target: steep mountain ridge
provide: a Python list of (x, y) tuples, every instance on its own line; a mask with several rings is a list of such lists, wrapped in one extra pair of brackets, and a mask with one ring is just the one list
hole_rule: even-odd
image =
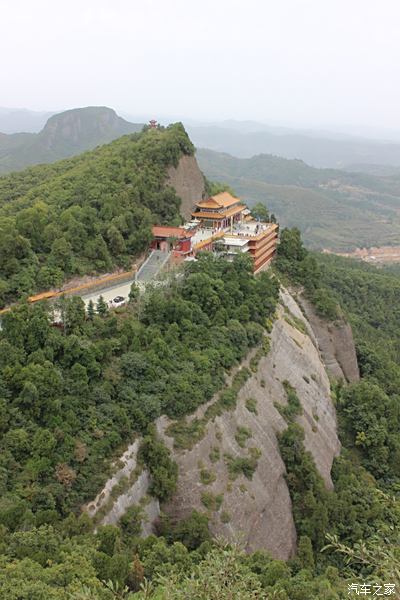
[[(295, 554), (297, 542), (291, 499), (286, 481), (286, 470), (279, 451), (278, 436), (288, 425), (279, 407), (287, 405), (285, 387), (288, 383), (295, 389), (301, 403), (302, 413), (296, 419), (305, 431), (305, 447), (311, 454), (327, 488), (332, 489), (331, 470), (333, 459), (339, 454), (340, 446), (336, 430), (336, 414), (330, 395), (330, 383), (312, 327), (302, 313), (298, 304), (286, 290), (281, 289), (280, 304), (270, 337), (271, 346), (268, 354), (260, 360), (256, 369), (240, 391), (236, 408), (224, 412), (209, 422), (203, 437), (188, 449), (176, 449), (169, 428), (174, 423), (164, 415), (157, 420), (157, 430), (178, 465), (179, 472), (177, 489), (171, 500), (161, 508), (173, 521), (187, 518), (193, 510), (205, 512), (204, 498), (219, 498), (218, 505), (208, 509), (210, 529), (213, 535), (221, 535), (228, 539), (240, 539), (249, 551), (266, 548), (275, 558), (287, 559)], [(116, 498), (112, 493), (112, 486), (118, 484), (120, 471), (108, 481), (95, 500), (85, 508), (92, 514), (103, 508), (101, 523), (116, 523), (130, 506), (143, 504), (148, 518), (141, 531), (147, 536), (151, 530), (151, 522), (157, 519), (158, 512), (154, 502), (146, 500), (148, 492), (148, 478), (144, 470), (125, 492)], [(229, 474), (228, 460), (245, 458), (251, 448), (255, 449), (257, 466), (251, 478), (241, 474), (233, 480)], [(123, 456), (121, 472), (129, 478), (138, 466), (135, 453), (129, 453), (129, 449)], [(200, 407), (186, 421), (191, 422), (202, 417), (215, 399)], [(238, 432), (246, 428), (251, 433), (245, 444), (238, 443)], [(256, 351), (252, 350), (240, 366), (250, 367)], [(203, 473), (210, 474), (210, 481), (204, 482)], [(228, 377), (230, 382), (237, 369)], [(252, 402), (255, 409), (248, 410)], [(111, 496), (115, 500), (107, 504)]]
[[(339, 453), (340, 445), (337, 435), (335, 410), (330, 397), (330, 383), (319, 352), (309, 334), (299, 330), (285, 318), (287, 310), (303, 323), (308, 331), (312, 331), (294, 300), (287, 292), (282, 292), (278, 318), (272, 327), (270, 352), (260, 360), (257, 370), (239, 392), (237, 406), (233, 411), (227, 411), (210, 422), (204, 438), (189, 450), (175, 450), (172, 438), (167, 435), (168, 420), (164, 417), (158, 420), (158, 429), (179, 467), (178, 487), (174, 496), (164, 509), (174, 519), (180, 519), (188, 516), (193, 509), (204, 511), (202, 493), (224, 496), (220, 509), (210, 512), (210, 528), (213, 534), (233, 539), (240, 537), (248, 550), (267, 549), (276, 558), (287, 559), (296, 552), (296, 535), (289, 492), (285, 479), (286, 470), (279, 451), (277, 435), (288, 426), (277, 406), (287, 404), (284, 382), (289, 382), (298, 395), (303, 411), (298, 421), (305, 431), (305, 448), (310, 451), (327, 488), (332, 488), (330, 471), (334, 457)], [(246, 457), (250, 447), (256, 448), (259, 456), (254, 474), (250, 479), (242, 474), (232, 481), (227, 464), (227, 455), (235, 459)], [(252, 433), (243, 449), (237, 442), (238, 429), (245, 427)], [(214, 475), (215, 480), (204, 486), (201, 473), (205, 470)], [(256, 414), (246, 407), (250, 399), (256, 400)], [(214, 448), (219, 448), (219, 460), (210, 459)], [(204, 413), (207, 407), (203, 406), (193, 415), (194, 419)], [(250, 355), (243, 365), (250, 365)]]
[(190, 220), (196, 202), (203, 198), (205, 191), (205, 182), (204, 177), (200, 169), (195, 156), (185, 155), (181, 157), (177, 166), (170, 166), (167, 171), (167, 185), (171, 185), (175, 190), (177, 194), (181, 199), (180, 212), (182, 216), (185, 220)]
[(50, 116), (42, 130), (38, 133), (19, 133), (7, 135), (0, 134), (0, 174), (15, 170), (20, 170), (28, 166), (40, 163), (46, 163), (69, 157), (109, 142), (125, 134), (136, 132), (142, 130), (142, 125), (131, 123), (118, 116), (114, 110), (106, 107), (84, 107), (70, 110)]
[(299, 304), (312, 328), (323, 360), (329, 374), (336, 379), (341, 379), (350, 383), (358, 381), (360, 377), (352, 330), (350, 324), (342, 318), (336, 320), (336, 322), (327, 324), (327, 322), (317, 314), (315, 309), (311, 302), (302, 294), (298, 297)]

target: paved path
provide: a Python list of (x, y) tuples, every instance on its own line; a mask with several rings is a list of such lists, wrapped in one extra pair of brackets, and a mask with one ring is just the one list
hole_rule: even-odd
[[(138, 272), (136, 281), (139, 284), (148, 282), (154, 279), (165, 264), (169, 257), (169, 253), (155, 250), (149, 256)], [(86, 305), (86, 307), (91, 299), (96, 307), (96, 305), (100, 296), (102, 296), (107, 303), (117, 296), (122, 296), (127, 299), (128, 299), (131, 286), (135, 281), (133, 278), (126, 282), (92, 292), (81, 296)]]
[(128, 299), (129, 294), (131, 286), (134, 281), (134, 278), (123, 283), (110, 287), (103, 289), (97, 290), (88, 294), (80, 296), (84, 302), (85, 302), (86, 307), (91, 299), (96, 307), (97, 301), (101, 295), (107, 303), (111, 300), (117, 296), (122, 296), (127, 299)]

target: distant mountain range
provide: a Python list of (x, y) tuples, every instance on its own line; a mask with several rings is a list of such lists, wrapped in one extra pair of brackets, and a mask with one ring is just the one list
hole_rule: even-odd
[[(197, 158), (201, 168), (209, 179), (228, 183), (250, 204), (263, 200), (275, 214), (283, 226), (298, 226), (302, 231), (307, 245), (317, 249), (326, 248), (338, 251), (347, 251), (353, 248), (400, 244), (400, 144), (378, 142), (336, 134), (328, 139), (323, 132), (301, 131), (270, 126), (251, 121), (227, 121), (222, 124), (211, 124), (203, 127), (193, 121), (187, 128), (195, 144), (199, 147)], [(113, 140), (123, 135), (141, 130), (142, 124), (128, 122), (108, 107), (88, 107), (70, 110), (50, 116), (41, 131), (9, 134), (0, 134), (0, 174), (40, 163), (48, 163), (73, 156)], [(342, 169), (310, 167), (305, 161), (318, 166), (341, 164)], [(45, 117), (45, 113), (32, 114), (30, 123)], [(6, 109), (0, 109), (0, 119), (6, 120)], [(16, 117), (9, 113), (9, 128)], [(201, 145), (215, 150), (202, 149)]]
[(233, 122), (229, 121), (221, 124), (203, 126), (193, 125), (188, 125), (187, 130), (194, 144), (200, 148), (207, 148), (220, 152), (225, 152), (241, 158), (249, 158), (255, 155), (263, 153), (272, 154), (291, 159), (300, 159), (313, 166), (325, 168), (346, 168), (352, 165), (357, 165), (357, 170), (369, 172), (373, 168), (380, 165), (400, 167), (400, 143), (379, 141), (329, 133), (308, 131), (298, 131), (286, 128), (271, 127), (253, 122)]
[(0, 174), (23, 169), (28, 166), (40, 163), (47, 163), (78, 154), (102, 144), (107, 143), (125, 134), (133, 133), (142, 129), (143, 125), (129, 122), (118, 116), (114, 110), (106, 107), (87, 107), (70, 110), (50, 116), (40, 133), (29, 133), (29, 132), (9, 134), (0, 133)]
[(355, 248), (388, 245), (400, 245), (400, 176), (382, 177), (360, 173), (353, 173), (332, 169), (320, 169), (311, 167), (300, 160), (290, 160), (271, 155), (260, 155), (247, 159), (237, 158), (227, 154), (199, 148), (196, 155), (200, 167), (209, 179), (227, 183), (250, 205), (262, 201), (274, 212), (283, 226), (296, 226), (301, 229), (307, 245), (318, 250), (324, 248), (340, 251), (351, 250)]
[[(400, 172), (400, 141), (383, 141), (328, 131), (274, 126), (250, 120), (244, 121), (228, 120), (217, 122), (204, 123), (190, 119), (185, 119), (185, 126), (191, 138), (197, 147), (228, 153), (241, 158), (249, 158), (258, 154), (272, 154), (291, 159), (300, 159), (313, 166), (325, 168), (337, 168), (380, 175), (391, 175)], [(105, 107), (91, 107), (66, 111), (58, 114), (42, 111), (37, 112), (24, 109), (0, 108), (0, 172), (4, 172), (37, 162), (29, 156), (35, 151), (40, 161), (56, 160), (115, 139), (116, 134), (120, 135), (137, 130), (137, 125), (131, 121), (143, 121), (125, 114), (125, 119), (118, 117), (114, 111)], [(45, 140), (37, 144), (46, 148), (26, 150), (26, 146), (32, 143), (32, 137), (20, 134), (33, 133), (46, 137), (46, 121), (53, 116), (61, 119), (60, 115), (65, 115), (64, 119), (71, 119), (76, 115), (88, 122), (88, 128), (93, 130), (88, 136), (83, 130), (83, 137), (89, 139), (90, 145), (71, 143), (68, 131), (58, 145), (57, 155), (53, 158)], [(24, 153), (24, 160), (21, 166), (15, 156), (22, 149)], [(6, 139), (1, 133), (18, 135)], [(97, 118), (102, 122), (97, 130), (95, 122)], [(397, 140), (396, 136), (394, 131), (391, 139)], [(65, 153), (58, 153), (65, 148)]]
[(23, 132), (29, 132), (34, 133), (40, 131), (44, 126), (47, 120), (55, 112), (43, 111), (33, 111), (26, 109), (18, 109), (0, 107), (0, 132), (8, 134)]

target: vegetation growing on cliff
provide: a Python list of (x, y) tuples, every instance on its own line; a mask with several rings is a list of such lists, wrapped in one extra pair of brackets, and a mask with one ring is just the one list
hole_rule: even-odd
[[(322, 317), (328, 320), (336, 319), (343, 309), (352, 323), (362, 379), (346, 387), (340, 382), (333, 384), (339, 421), (339, 433), (345, 448), (339, 458), (335, 460), (332, 472), (334, 490), (327, 491), (311, 457), (303, 445), (304, 433), (301, 427), (290, 418), (288, 427), (279, 437), (280, 450), (288, 472), (287, 479), (292, 499), (297, 532), (314, 550), (315, 565), (333, 564), (345, 572), (346, 568), (345, 558), (360, 556), (360, 550), (345, 550), (346, 543), (357, 548), (361, 539), (365, 546), (365, 555), (391, 556), (392, 576), (398, 567), (400, 547), (398, 526), (400, 506), (398, 499), (385, 494), (398, 494), (400, 482), (399, 473), (400, 423), (399, 412), (400, 354), (399, 349), (400, 317), (396, 300), (399, 296), (400, 282), (399, 277), (361, 264), (331, 256), (311, 254), (303, 246), (299, 231), (285, 229), (282, 234), (276, 266), (291, 285), (302, 286)], [(366, 567), (362, 560), (354, 558), (353, 562), (363, 576), (382, 573), (383, 568), (377, 559)], [(327, 534), (335, 541), (328, 549), (340, 550), (334, 555), (322, 557), (319, 553), (325, 543)]]
[[(151, 425), (161, 413), (179, 420), (221, 390), (217, 400), (205, 411), (205, 421), (235, 406), (237, 393), (252, 371), (240, 369), (229, 387), (223, 388), (226, 373), (241, 361), (252, 347), (260, 346), (275, 309), (278, 295), (278, 281), (265, 273), (253, 277), (247, 257), (239, 257), (232, 263), (205, 253), (187, 267), (184, 276), (139, 298), (133, 293), (130, 305), (119, 313), (86, 314), (79, 297), (63, 302), (64, 329), (51, 327), (50, 306), (22, 304), (5, 317), (0, 335), (0, 586), (10, 600), (108, 600), (114, 598), (203, 600), (236, 596), (244, 600), (276, 598), (280, 600), (338, 600), (347, 596), (346, 581), (359, 577), (373, 581), (397, 573), (399, 502), (384, 492), (397, 493), (399, 482), (399, 319), (396, 281), (383, 273), (369, 279), (370, 271), (355, 268), (349, 280), (333, 260), (314, 256), (304, 249), (298, 230), (283, 230), (276, 268), (285, 278), (304, 287), (324, 318), (338, 317), (337, 298), (353, 321), (363, 380), (349, 387), (335, 386), (344, 451), (333, 467), (334, 491), (327, 491), (303, 442), (304, 434), (295, 421), (301, 409), (295, 390), (286, 384), (289, 405), (283, 410), (289, 426), (278, 439), (286, 467), (299, 541), (298, 555), (286, 563), (274, 560), (262, 551), (247, 556), (234, 546), (221, 546), (210, 539), (207, 515), (195, 512), (178, 525), (162, 518), (158, 526), (159, 537), (138, 538), (142, 509), (134, 506), (122, 520), (121, 527), (99, 526), (93, 534), (93, 524), (85, 514), (79, 516), (80, 504), (94, 496), (105, 481), (110, 460), (137, 431), (144, 436), (140, 455), (152, 475), (151, 492), (162, 501), (173, 493), (178, 472), (166, 448), (158, 440)], [(168, 222), (177, 215), (177, 203), (167, 204), (168, 196), (145, 195), (158, 187), (166, 165), (191, 148), (181, 127), (127, 138), (86, 156), (85, 161), (74, 160), (48, 167), (49, 180), (40, 169), (0, 181), (0, 193), (10, 194), (0, 211), (1, 223), (13, 224), (13, 234), (31, 254), (19, 263), (7, 256), (21, 278), (29, 267), (37, 276), (54, 252), (42, 246), (40, 215), (36, 201), (45, 191), (59, 218), (69, 210), (68, 244), (83, 214), (91, 215), (95, 199), (85, 187), (86, 178), (101, 193), (102, 171), (90, 168), (102, 163), (118, 194), (125, 189), (127, 205), (120, 205), (131, 215), (138, 205), (134, 190), (151, 182), (139, 195), (148, 221), (138, 225), (138, 236), (144, 235), (153, 215)], [(240, 472), (251, 479), (259, 458), (256, 448), (249, 447), (251, 432), (242, 427), (237, 430), (236, 443), (247, 448), (248, 457), (225, 457), (232, 479)], [(69, 186), (71, 171), (81, 181), (79, 219), (64, 205), (63, 186)], [(204, 422), (194, 420), (190, 426), (181, 421), (174, 432), (183, 446), (200, 433)], [(117, 197), (109, 198), (102, 207), (96, 205), (99, 236)], [(77, 271), (100, 267), (78, 249), (73, 253)], [(220, 508), (223, 499), (203, 492), (204, 508)], [(26, 237), (20, 226), (27, 227), (32, 217), (39, 226)], [(267, 345), (256, 352), (249, 366), (254, 371)], [(130, 251), (111, 253), (111, 261), (132, 256)], [(137, 166), (137, 188), (133, 188), (129, 166)], [(210, 483), (215, 473), (202, 469), (199, 477)], [(366, 541), (365, 561), (360, 559), (359, 539)], [(229, 506), (224, 506), (219, 519), (229, 523)], [(28, 191), (30, 177), (38, 177), (42, 182)], [(140, 154), (131, 156), (128, 149), (140, 145)], [(247, 410), (257, 411), (256, 402), (248, 400)], [(123, 170), (116, 156), (123, 147)], [(377, 557), (384, 557), (385, 568), (381, 569)], [(330, 547), (321, 553), (330, 533)], [(6, 285), (15, 279), (7, 273)], [(102, 238), (110, 255), (107, 236)], [(11, 186), (17, 181), (15, 198)], [(101, 256), (97, 248), (93, 261)]]
[[(54, 524), (96, 493), (107, 475), (103, 463), (138, 431), (145, 433), (149, 424), (161, 414), (180, 417), (192, 411), (223, 387), (225, 374), (245, 356), (249, 349), (260, 342), (263, 322), (274, 313), (278, 291), (277, 284), (265, 273), (254, 279), (249, 261), (238, 258), (233, 264), (206, 254), (188, 266), (184, 277), (133, 301), (125, 311), (86, 318), (83, 302), (78, 298), (66, 299), (63, 318), (69, 327), (62, 329), (52, 327), (49, 307), (44, 304), (23, 304), (4, 317), (0, 340), (0, 374), (1, 482), (0, 523), (11, 531), (30, 525)], [(153, 475), (155, 495), (163, 500), (172, 491), (176, 474), (164, 450), (149, 436), (144, 438), (142, 455)]]
[(341, 434), (345, 444), (352, 452), (356, 460), (360, 460), (365, 467), (386, 487), (397, 491), (400, 485), (400, 318), (399, 308), (400, 288), (400, 277), (398, 273), (380, 269), (347, 259), (322, 255), (318, 258), (321, 275), (321, 280), (334, 298), (339, 301), (352, 325), (362, 380), (346, 388), (339, 388), (337, 392)]
[(319, 315), (325, 318), (332, 320), (336, 319), (339, 315), (339, 308), (337, 303), (332, 296), (323, 285), (319, 265), (316, 257), (306, 249), (302, 241), (300, 231), (296, 228), (291, 229), (285, 228), (281, 233), (276, 262), (275, 265), (280, 275), (287, 279), (292, 284), (303, 287), (307, 295), (313, 303)]

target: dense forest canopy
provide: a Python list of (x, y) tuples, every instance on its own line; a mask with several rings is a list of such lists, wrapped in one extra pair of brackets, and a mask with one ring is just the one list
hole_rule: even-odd
[(56, 523), (95, 494), (105, 477), (104, 461), (136, 433), (145, 432), (148, 425), (160, 414), (178, 417), (192, 411), (224, 385), (224, 373), (244, 357), (249, 348), (260, 343), (265, 321), (274, 311), (278, 289), (277, 284), (266, 273), (254, 279), (249, 261), (242, 257), (232, 264), (205, 254), (199, 261), (188, 266), (184, 279), (132, 301), (120, 314), (86, 315), (82, 299), (76, 298), (62, 300), (59, 308), (63, 315), (63, 329), (52, 327), (52, 308), (45, 304), (23, 304), (4, 317), (0, 340), (1, 484), (0, 522), (10, 530), (24, 528), (26, 524)]
[(180, 201), (173, 188), (165, 185), (167, 167), (171, 165), (177, 166), (181, 154), (192, 154), (194, 149), (181, 124), (175, 124), (166, 128), (152, 129), (123, 137), (110, 144), (74, 158), (50, 165), (42, 165), (0, 178), (0, 306), (16, 298), (35, 291), (59, 286), (66, 278), (77, 275), (107, 271), (117, 266), (129, 267), (134, 257), (147, 248), (151, 239), (151, 225), (155, 223), (179, 223), (179, 211)]

